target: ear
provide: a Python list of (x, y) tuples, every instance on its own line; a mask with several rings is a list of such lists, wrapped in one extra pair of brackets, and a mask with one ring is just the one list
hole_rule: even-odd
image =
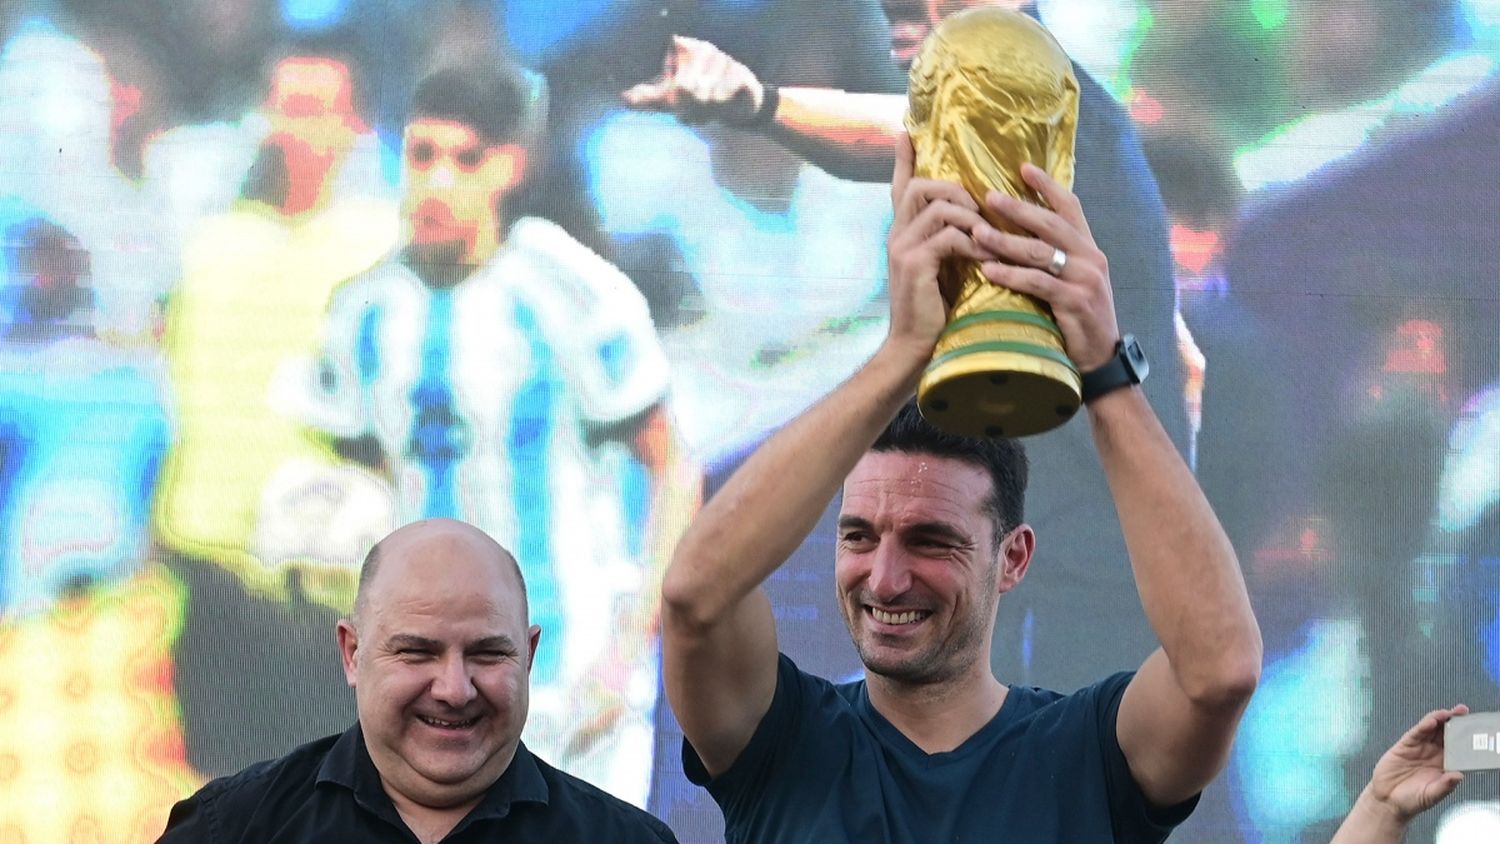
[(997, 591), (1002, 594), (1009, 591), (1021, 582), (1028, 570), (1035, 549), (1036, 539), (1033, 529), (1024, 523), (1014, 529), (1005, 537), (999, 550), (1000, 575), (997, 579)]
[(524, 146), (517, 144), (505, 144), (496, 148), (496, 153), (500, 157), (502, 170), (498, 173), (498, 189), (503, 192), (511, 190), (521, 183), (525, 176), (527, 161), (527, 152)]
[(356, 677), (358, 641), (358, 633), (351, 619), (340, 619), (336, 626), (336, 634), (347, 685), (353, 689), (356, 685)]
[(527, 671), (529, 675), (538, 648), (542, 630), (539, 625), (533, 625), (529, 628), (528, 635)]

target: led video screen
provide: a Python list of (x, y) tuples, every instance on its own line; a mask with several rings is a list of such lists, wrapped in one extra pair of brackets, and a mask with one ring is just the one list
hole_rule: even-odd
[[(333, 640), (369, 546), (401, 523), (443, 515), (476, 523), (517, 555), (542, 635), (525, 741), (542, 758), (662, 817), (684, 842), (723, 840), (720, 811), (681, 771), (681, 735), (661, 690), (656, 614), (661, 574), (686, 523), (757, 445), (856, 370), (885, 337), (890, 175), (912, 55), (942, 17), (987, 1), (1035, 14), (1071, 54), (1081, 87), (1075, 188), (1109, 263), (1119, 321), (1152, 359), (1146, 393), (1234, 540), (1265, 640), (1265, 671), (1226, 770), (1173, 841), (1327, 841), (1385, 749), (1424, 711), (1457, 703), (1500, 710), (1500, 1), (1493, 0), (370, 0), (15, 0), (0, 5), (0, 841), (151, 841), (174, 803), (210, 780), (347, 727), (356, 715)], [(1068, 691), (1141, 662), (1154, 646), (1084, 413), (1026, 444), (1033, 469), (1025, 516), (1040, 538), (1030, 575), (1000, 603), (992, 660), (1001, 681)], [(782, 649), (807, 671), (840, 680), (862, 673), (833, 594), (834, 501), (814, 533), (768, 583)], [(1476, 776), (1414, 828), (1412, 840), (1500, 841), (1495, 782)], [(669, 83), (696, 73), (722, 85), (684, 93)], [(501, 151), (477, 156), (476, 133)]]

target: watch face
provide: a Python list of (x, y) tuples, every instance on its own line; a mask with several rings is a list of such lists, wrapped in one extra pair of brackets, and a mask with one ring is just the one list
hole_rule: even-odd
[(1122, 344), (1123, 357), (1127, 366), (1130, 370), (1136, 383), (1140, 383), (1149, 374), (1149, 363), (1142, 347), (1133, 335), (1126, 335)]

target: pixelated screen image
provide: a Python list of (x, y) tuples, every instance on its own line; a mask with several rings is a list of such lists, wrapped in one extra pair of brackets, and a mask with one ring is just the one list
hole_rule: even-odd
[[(1110, 266), (1120, 326), (1140, 338), (1153, 365), (1146, 392), (1234, 539), (1265, 640), (1265, 672), (1225, 771), (1172, 841), (1326, 842), (1384, 751), (1422, 712), (1455, 703), (1500, 708), (1500, 0), (16, 0), (0, 3), (0, 842), (154, 841), (172, 804), (211, 780), (348, 727), (356, 716), (333, 637), (370, 544), (404, 522), (444, 515), (476, 523), (517, 555), (542, 637), (525, 740), (540, 757), (662, 817), (685, 843), (723, 841), (720, 811), (681, 771), (681, 735), (660, 689), (655, 597), (675, 540), (694, 513), (761, 441), (851, 374), (884, 338), (889, 181), (911, 58), (943, 16), (989, 2), (1037, 15), (1073, 57), (1081, 86), (1075, 187)], [(1083, 413), (1060, 429), (1027, 440), (1033, 477), (1025, 511), (1040, 540), (1029, 576), (1000, 603), (993, 666), (1003, 682), (1069, 690), (1139, 664), (1154, 646)], [(808, 671), (841, 680), (862, 672), (834, 599), (833, 510), (769, 583), (782, 649)], [(1500, 786), (1479, 775), (1412, 827), (1411, 841), (1500, 842)], [(673, 84), (713, 70), (728, 81), (713, 90)]]

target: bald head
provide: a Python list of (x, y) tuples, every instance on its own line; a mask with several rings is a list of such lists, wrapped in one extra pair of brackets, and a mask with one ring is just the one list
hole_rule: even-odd
[(452, 519), (438, 518), (415, 522), (396, 529), (371, 548), (362, 564), (352, 616), (356, 622), (368, 613), (374, 596), (384, 589), (386, 579), (406, 581), (413, 577), (420, 578), (424, 567), (446, 563), (493, 566), (502, 576), (520, 602), (523, 622), (528, 615), (524, 579), (517, 562), (509, 552), (488, 535), (474, 526)]
[(529, 674), (542, 632), (528, 623), (523, 578), (513, 557), (480, 530), (457, 521), (438, 518), (405, 526), (383, 539), (369, 555), (361, 575), (353, 619), (342, 619), (335, 625), (346, 681), (353, 689), (367, 749), (388, 794), (431, 809), (449, 809), (478, 801), (510, 765), (529, 711)]

